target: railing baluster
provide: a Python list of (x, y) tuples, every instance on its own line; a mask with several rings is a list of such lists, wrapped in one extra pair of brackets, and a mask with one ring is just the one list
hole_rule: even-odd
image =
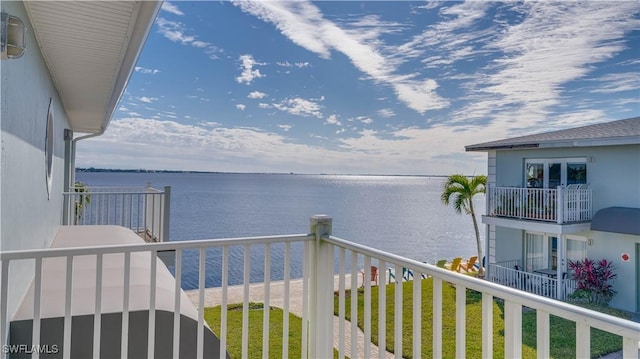
[(284, 253), (283, 276), (283, 296), (284, 300), (283, 307), (283, 347), (282, 358), (284, 359), (288, 358), (289, 334), (289, 309), (290, 287), (290, 258), (291, 254), (290, 248), (291, 246), (289, 242), (285, 243)]
[(364, 290), (364, 335), (364, 358), (370, 358), (371, 356), (371, 287), (371, 256), (365, 256), (364, 261), (364, 268), (365, 268), (363, 280)]
[(381, 278), (381, 274), (385, 273), (384, 274), (384, 278), (382, 278), (382, 286), (378, 286), (379, 289), (378, 294), (378, 337), (379, 359), (382, 359), (386, 357), (386, 294), (387, 280), (386, 263), (383, 259), (378, 262), (378, 279), (380, 284)]
[(421, 331), (422, 333), (422, 310), (421, 312), (422, 304), (422, 279), (421, 275), (418, 271), (414, 270), (413, 282), (413, 353), (413, 358), (421, 358), (422, 356), (421, 352), (422, 342)]
[(434, 276), (433, 283), (433, 351), (433, 358), (442, 358), (442, 311), (443, 307), (442, 292), (442, 288), (443, 284), (442, 279)]
[(242, 334), (242, 358), (245, 359), (248, 357), (248, 344), (249, 310), (249, 302), (250, 268), (250, 246), (245, 244), (244, 249), (244, 268), (243, 307)]
[(357, 280), (358, 276), (357, 269), (358, 255), (355, 251), (351, 251), (351, 292), (350, 290), (351, 303), (351, 358), (356, 359), (358, 351), (358, 342), (357, 338), (358, 328), (357, 324), (358, 318), (358, 302), (357, 298), (358, 288)]
[(537, 354), (537, 358), (542, 359), (550, 357), (550, 318), (549, 313), (541, 310), (536, 310), (536, 325), (537, 329), (536, 334), (537, 345), (536, 346)]
[[(8, 285), (9, 266), (10, 260), (4, 260), (0, 262), (2, 267), (0, 274), (0, 288), (3, 288), (0, 291), (0, 345), (2, 349), (8, 344), (6, 340), (9, 322), (8, 315), (8, 300), (7, 295), (9, 286)], [(4, 350), (0, 350), (0, 357), (4, 359), (7, 355)]]
[(489, 359), (493, 357), (493, 296), (487, 293), (482, 293), (482, 355), (483, 359)]
[(456, 287), (456, 358), (466, 358), (466, 288), (462, 285), (457, 284)]
[(204, 322), (205, 300), (205, 295), (206, 261), (206, 247), (199, 247), (199, 276), (198, 281), (199, 301), (198, 316), (197, 339), (197, 358), (203, 358), (204, 354)]
[(150, 255), (150, 293), (149, 302), (148, 337), (148, 345), (147, 358), (154, 358), (155, 352), (156, 310), (156, 299), (157, 291), (156, 293), (157, 281), (157, 250), (151, 250)]
[(221, 274), (222, 272), (221, 281), (222, 292), (221, 311), (220, 338), (220, 359), (226, 359), (227, 335), (227, 316), (228, 312), (227, 308), (228, 302), (228, 278), (229, 256), (229, 247), (224, 245), (222, 252), (222, 265)]
[(174, 306), (173, 339), (173, 358), (180, 358), (181, 327), (181, 294), (182, 260), (182, 248), (175, 249), (175, 261)]
[[(42, 273), (42, 257), (38, 257), (35, 259), (34, 288), (33, 309), (32, 332), (32, 346), (39, 347), (40, 343), (41, 321), (41, 295)], [(35, 351), (32, 356), (32, 358), (39, 358), (39, 352)]]
[(121, 341), (121, 357), (124, 358), (128, 357), (128, 343), (129, 321), (129, 311), (130, 289), (131, 252), (124, 252), (124, 272), (123, 295), (123, 309), (122, 318)]
[(339, 250), (339, 257), (338, 261), (339, 269), (338, 268), (339, 276), (339, 284), (338, 307), (339, 328), (338, 329), (338, 342), (339, 340), (338, 351), (339, 359), (345, 359), (345, 305), (346, 307), (345, 299), (346, 295), (345, 286), (345, 258), (346, 250), (342, 246)]
[(66, 270), (65, 293), (65, 313), (64, 322), (63, 345), (63, 358), (67, 359), (71, 358), (71, 336), (72, 314), (71, 310), (72, 304), (72, 298), (73, 262), (73, 256), (66, 256)]
[(576, 322), (576, 358), (591, 358), (590, 347), (591, 342), (590, 337), (590, 326), (585, 322)]
[(402, 315), (403, 314), (402, 309), (402, 286), (403, 288), (402, 267), (396, 263), (395, 268), (396, 283), (395, 285), (394, 318), (394, 350), (396, 359), (402, 357)]
[(309, 287), (310, 279), (309, 281), (310, 273), (310, 253), (311, 243), (305, 241), (304, 246), (303, 273), (303, 308), (302, 333), (301, 358), (308, 358), (308, 343), (309, 339), (308, 336), (309, 304)]
[(262, 350), (262, 357), (266, 359), (269, 357), (269, 344), (270, 300), (270, 277), (271, 271), (270, 267), (271, 263), (271, 247), (268, 242), (264, 247), (264, 281), (263, 285), (264, 291), (263, 320), (263, 328), (262, 339), (263, 343)]
[(623, 337), (623, 343), (622, 358), (636, 358), (640, 357), (638, 347), (638, 338)]
[(96, 273), (95, 304), (93, 342), (93, 358), (100, 358), (101, 323), (102, 315), (102, 294), (103, 260), (103, 254), (99, 252), (96, 256)]
[(505, 299), (504, 304), (504, 328), (505, 358), (518, 358), (522, 356), (522, 305)]

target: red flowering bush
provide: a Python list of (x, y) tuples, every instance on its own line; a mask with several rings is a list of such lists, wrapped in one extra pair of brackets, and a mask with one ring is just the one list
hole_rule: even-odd
[(570, 261), (569, 265), (573, 272), (573, 278), (577, 283), (577, 290), (570, 296), (574, 299), (585, 301), (602, 305), (606, 305), (616, 293), (612, 288), (612, 283), (617, 277), (612, 262), (605, 259), (596, 261), (585, 258), (584, 260)]

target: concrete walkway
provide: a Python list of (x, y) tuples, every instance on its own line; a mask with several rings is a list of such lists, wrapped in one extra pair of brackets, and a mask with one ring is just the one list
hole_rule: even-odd
[[(302, 318), (303, 306), (302, 279), (295, 279), (290, 281), (289, 298), (289, 308), (290, 312)], [(364, 358), (365, 348), (365, 342), (364, 333), (360, 330), (357, 331), (358, 341), (358, 353), (352, 354), (350, 343), (352, 335), (350, 322), (345, 321), (345, 334), (344, 338), (345, 346), (345, 355), (351, 358)], [(284, 308), (284, 281), (278, 281), (270, 284), (270, 305), (275, 307)], [(218, 287), (205, 289), (205, 301), (204, 306), (208, 307), (220, 305), (222, 297), (221, 293), (222, 289)], [(228, 304), (243, 303), (244, 285), (228, 286)], [(249, 286), (249, 301), (254, 302), (264, 302), (264, 283), (254, 283)], [(334, 316), (333, 325), (334, 323), (334, 347), (338, 347), (340, 339), (339, 336), (339, 318)], [(192, 303), (199, 308), (199, 294), (198, 290), (192, 290), (190, 291), (185, 291)], [(370, 357), (378, 357), (378, 347), (370, 343)], [(333, 284), (336, 291), (339, 287), (339, 277), (337, 275)], [(351, 277), (348, 273), (345, 277), (345, 283), (349, 286)], [(386, 352), (386, 358), (394, 358), (393, 354)], [(358, 275), (358, 285), (361, 285), (361, 277)]]

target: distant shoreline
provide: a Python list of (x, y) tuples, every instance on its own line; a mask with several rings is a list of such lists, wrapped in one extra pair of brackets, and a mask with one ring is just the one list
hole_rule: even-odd
[(427, 175), (393, 174), (356, 174), (334, 173), (300, 173), (288, 172), (290, 173), (282, 172), (230, 172), (208, 171), (173, 170), (159, 170), (137, 169), (110, 169), (89, 167), (91, 168), (76, 168), (76, 173), (175, 173), (198, 174), (254, 174), (277, 175), (313, 175), (342, 176), (377, 176), (400, 177), (448, 177), (448, 175)]

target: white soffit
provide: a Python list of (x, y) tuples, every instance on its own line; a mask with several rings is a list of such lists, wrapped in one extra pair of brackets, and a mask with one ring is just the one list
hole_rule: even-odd
[(134, 67), (160, 6), (160, 2), (149, 1), (24, 1), (36, 38), (59, 94), (73, 130), (77, 132), (92, 133), (101, 133), (107, 126)]

